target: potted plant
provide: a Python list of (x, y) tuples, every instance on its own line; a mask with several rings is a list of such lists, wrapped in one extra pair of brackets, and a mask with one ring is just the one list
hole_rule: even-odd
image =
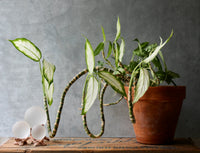
[[(124, 98), (126, 98), (128, 103), (130, 120), (133, 123), (137, 141), (142, 143), (153, 144), (171, 143), (173, 139), (177, 122), (181, 107), (182, 102), (185, 97), (185, 87), (176, 85), (173, 79), (180, 78), (178, 74), (167, 69), (167, 67), (161, 50), (173, 35), (173, 30), (168, 39), (164, 43), (160, 37), (160, 44), (145, 42), (141, 43), (138, 39), (134, 39), (138, 46), (133, 52), (131, 60), (127, 65), (122, 63), (122, 59), (125, 51), (125, 41), (121, 35), (121, 27), (119, 18), (118, 17), (117, 26), (117, 32), (114, 41), (107, 41), (106, 37), (102, 26), (103, 41), (99, 43), (94, 51), (89, 41), (85, 36), (85, 57), (87, 68), (75, 76), (69, 83), (64, 90), (58, 111), (56, 120), (53, 131), (51, 130), (48, 106), (52, 104), (53, 100), (53, 77), (55, 70), (55, 66), (45, 60), (41, 61), (42, 54), (38, 47), (28, 40), (24, 38), (19, 38), (14, 40), (10, 40), (18, 50), (34, 61), (39, 62), (44, 94), (44, 105), (47, 116), (47, 125), (50, 137), (54, 137), (56, 134), (60, 119), (66, 93), (73, 83), (78, 80), (82, 76), (86, 74), (87, 75), (83, 89), (82, 104), (82, 115), (83, 123), (86, 133), (91, 137), (96, 138), (100, 137), (104, 133), (105, 121), (103, 109), (104, 105), (110, 106), (119, 103)], [(101, 120), (101, 132), (96, 135), (91, 133), (87, 125), (86, 114), (93, 104), (96, 98), (98, 98), (100, 102)], [(103, 104), (103, 97), (106, 90), (107, 86), (111, 86), (117, 93), (122, 94), (119, 100), (113, 103), (107, 104)], [(104, 60), (98, 62), (97, 66), (95, 66), (95, 57), (101, 53)], [(160, 86), (161, 82), (165, 82), (168, 84), (172, 83), (175, 86)], [(153, 117), (149, 119), (145, 117)], [(178, 115), (176, 117), (172, 115)]]

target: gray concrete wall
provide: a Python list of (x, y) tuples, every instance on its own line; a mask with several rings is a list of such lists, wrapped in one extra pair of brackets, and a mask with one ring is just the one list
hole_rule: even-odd
[[(101, 25), (104, 27), (107, 39), (114, 39), (116, 30), (115, 27), (118, 15), (120, 17), (122, 30), (122, 35), (125, 39), (126, 43), (126, 55), (123, 61), (129, 60), (131, 55), (132, 50), (137, 45), (131, 41), (136, 37), (143, 41), (159, 42), (159, 36), (166, 39), (173, 28), (174, 36), (165, 48), (163, 49), (169, 68), (177, 72), (181, 75), (180, 79), (176, 81), (178, 85), (187, 85), (187, 97), (184, 102), (176, 133), (176, 137), (200, 137), (200, 78), (200, 0), (167, 0), (163, 1), (159, 0), (59, 0), (0, 0), (0, 136), (12, 136), (11, 129), (12, 125), (17, 121), (22, 119), (26, 109), (33, 105), (38, 105), (43, 106), (43, 98), (39, 65), (25, 57), (12, 46), (8, 39), (14, 39), (18, 37), (24, 37), (29, 39), (35, 43), (41, 50), (45, 58), (56, 65), (54, 102), (50, 109), (52, 125), (54, 121), (61, 94), (67, 83), (77, 73), (86, 67), (84, 55), (84, 39), (82, 34), (88, 37), (94, 47), (102, 40)], [(69, 91), (66, 98), (60, 125), (57, 136), (74, 137), (86, 137), (82, 124), (79, 107), (80, 108), (84, 78), (81, 78)], [(124, 100), (123, 103), (105, 109), (106, 121), (106, 130), (104, 136), (109, 137), (134, 136), (133, 129), (128, 117), (128, 109)], [(99, 132), (100, 126), (98, 115), (95, 113), (99, 111), (97, 103), (89, 113), (89, 125), (94, 132)], [(111, 101), (113, 92), (110, 90), (106, 93), (105, 101)]]

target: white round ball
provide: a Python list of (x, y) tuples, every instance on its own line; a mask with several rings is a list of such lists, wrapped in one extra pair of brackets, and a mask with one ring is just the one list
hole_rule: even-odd
[(27, 138), (30, 134), (30, 128), (29, 124), (25, 121), (19, 121), (17, 122), (13, 125), (12, 130), (14, 137), (24, 139), (22, 138)]
[(38, 139), (36, 140), (40, 140), (43, 139), (46, 135), (46, 130), (44, 126), (42, 125), (37, 125), (33, 127), (32, 130), (32, 134), (33, 138)]
[(25, 113), (24, 119), (28, 122), (31, 127), (35, 126), (36, 125), (46, 124), (47, 119), (46, 114), (43, 108), (42, 108), (38, 106), (34, 106), (30, 108), (29, 108)]

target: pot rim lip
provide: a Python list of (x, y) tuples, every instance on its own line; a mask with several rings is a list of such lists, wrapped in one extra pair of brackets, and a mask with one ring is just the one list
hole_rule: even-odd
[[(183, 89), (187, 87), (185, 86), (180, 86), (166, 85), (162, 85), (160, 86), (149, 86), (149, 88), (183, 88)], [(127, 87), (129, 86), (125, 85), (123, 86)]]
[[(140, 99), (141, 100), (147, 99), (151, 99), (155, 100), (156, 99), (160, 99), (160, 97), (166, 97), (163, 99), (171, 99), (170, 97), (174, 97), (173, 100), (174, 98), (177, 99), (185, 99), (186, 97), (186, 86), (156, 86), (154, 87), (149, 87), (147, 91), (145, 93)], [(127, 90), (128, 86), (125, 86), (125, 90)], [(152, 97), (151, 95), (153, 94), (154, 96)]]

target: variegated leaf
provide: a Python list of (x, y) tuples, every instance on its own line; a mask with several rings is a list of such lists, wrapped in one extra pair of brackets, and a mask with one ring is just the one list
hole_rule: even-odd
[(161, 41), (159, 46), (157, 46), (153, 53), (142, 62), (147, 63), (148, 63), (152, 61), (157, 55), (162, 47), (164, 47), (167, 42), (169, 41), (173, 34), (173, 29), (168, 39), (163, 43), (162, 42), (162, 38), (160, 38)]
[(39, 60), (40, 62), (41, 56), (42, 58), (41, 52), (38, 47), (34, 45), (31, 41), (25, 38), (18, 38), (14, 40), (9, 40), (15, 47), (15, 48), (26, 56), (33, 60), (34, 61), (38, 62)]
[(99, 77), (103, 79), (117, 92), (125, 96), (126, 96), (126, 95), (123, 83), (118, 79), (111, 73), (107, 71), (99, 71), (98, 73)]
[(85, 50), (85, 54), (86, 62), (89, 73), (93, 73), (93, 72), (95, 65), (94, 52), (90, 43), (88, 39), (86, 37)]
[(133, 103), (136, 103), (145, 93), (149, 87), (149, 82), (150, 84), (149, 78), (149, 74), (148, 70), (147, 70), (143, 68), (142, 69), (141, 67), (140, 72), (139, 78), (137, 83), (135, 92), (134, 99)]
[(54, 73), (56, 68), (54, 67), (56, 66), (50, 63), (44, 59), (43, 60), (43, 74), (46, 79), (50, 85), (53, 81), (53, 79)]
[(98, 93), (98, 89), (99, 85), (97, 79), (92, 75), (93, 76), (88, 76), (90, 77), (86, 79), (86, 81), (84, 89), (86, 91), (83, 91), (84, 96), (83, 107), (82, 111), (82, 115), (86, 114), (89, 109), (90, 109), (94, 102), (96, 98)]

